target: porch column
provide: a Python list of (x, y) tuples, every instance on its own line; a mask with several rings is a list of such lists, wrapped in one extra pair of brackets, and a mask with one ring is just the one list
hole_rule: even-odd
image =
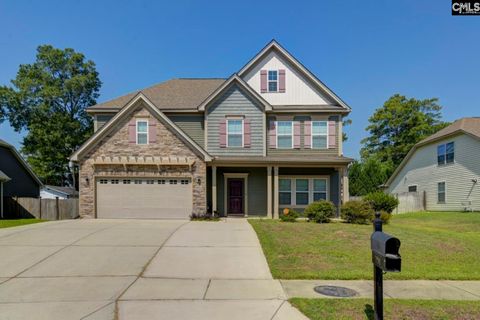
[(272, 213), (272, 168), (271, 166), (267, 166), (267, 217), (269, 218), (273, 218)]
[(215, 213), (217, 210), (217, 168), (216, 166), (212, 166), (212, 214), (216, 214)]
[(343, 176), (342, 178), (343, 182), (343, 203), (345, 203), (349, 201), (349, 183), (348, 170), (347, 168), (343, 168), (342, 170)]
[(3, 220), (3, 209), (4, 211), (3, 204), (3, 181), (0, 181), (0, 215)]
[(274, 203), (273, 208), (274, 212), (273, 213), (273, 217), (274, 219), (278, 219), (279, 217), (279, 178), (278, 176), (279, 172), (279, 168), (278, 166), (274, 166), (274, 191), (273, 189), (274, 194), (273, 199), (274, 197)]

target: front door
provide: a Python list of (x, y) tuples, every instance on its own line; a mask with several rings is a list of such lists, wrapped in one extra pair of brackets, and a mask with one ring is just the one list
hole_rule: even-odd
[(243, 202), (244, 203), (243, 199), (244, 195), (244, 179), (228, 179), (228, 214), (244, 214)]

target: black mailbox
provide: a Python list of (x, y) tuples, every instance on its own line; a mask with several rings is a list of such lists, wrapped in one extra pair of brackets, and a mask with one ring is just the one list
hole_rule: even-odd
[(375, 265), (381, 269), (386, 272), (401, 272), (401, 257), (399, 253), (399, 249), (401, 243), (399, 239), (380, 231), (377, 231), (372, 234), (371, 238), (372, 260)]

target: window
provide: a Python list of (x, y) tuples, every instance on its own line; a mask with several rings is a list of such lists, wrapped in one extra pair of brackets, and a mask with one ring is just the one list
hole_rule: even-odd
[(454, 142), (450, 142), (448, 143), (439, 145), (437, 148), (437, 161), (438, 165), (442, 165), (455, 162), (454, 161)]
[(169, 184), (177, 184), (177, 180), (169, 180)]
[(327, 198), (327, 183), (326, 179), (313, 179), (313, 201), (326, 200)]
[(283, 206), (306, 206), (314, 201), (327, 200), (328, 196), (327, 178), (314, 177), (312, 178), (305, 177), (293, 178), (284, 178), (279, 179), (279, 204)]
[(228, 139), (227, 144), (228, 147), (242, 147), (243, 145), (243, 120), (241, 119), (227, 119), (227, 135)]
[(149, 184), (154, 184), (154, 180), (146, 180), (146, 183)]
[(276, 70), (269, 70), (268, 73), (268, 91), (271, 92), (277, 92), (278, 90), (278, 71)]
[(158, 184), (165, 184), (166, 181), (164, 180), (158, 180)]
[(328, 122), (326, 121), (313, 121), (312, 124), (312, 135), (311, 133), (312, 142), (311, 144), (313, 149), (324, 149), (328, 147), (327, 143), (328, 139)]
[(142, 180), (134, 180), (134, 183), (137, 184), (142, 184)]
[(279, 201), (280, 205), (290, 205), (291, 203), (291, 191), (292, 193), (291, 184), (292, 179), (279, 179)]
[(307, 179), (296, 179), (296, 205), (308, 205), (309, 201), (309, 180)]
[(148, 142), (148, 121), (146, 120), (137, 120), (136, 126), (137, 138), (137, 144), (147, 144)]
[(119, 180), (115, 179), (113, 180), (111, 180), (111, 184), (119, 184)]
[(189, 180), (188, 180), (184, 179), (186, 180), (181, 180), (181, 184), (184, 185), (188, 185), (189, 184)]
[(292, 141), (293, 143), (292, 134), (292, 121), (277, 121), (277, 147), (281, 149), (282, 148), (290, 149), (294, 147), (293, 146)]
[(130, 184), (131, 182), (131, 180), (124, 179), (123, 182), (123, 184)]
[(101, 179), (100, 182), (100, 184), (107, 184), (108, 182), (109, 181), (105, 179)]
[(446, 197), (446, 187), (445, 182), (439, 182), (437, 186), (438, 190), (437, 189), (438, 203), (445, 203)]
[(417, 192), (417, 185), (411, 185), (409, 186), (408, 187), (408, 192)]

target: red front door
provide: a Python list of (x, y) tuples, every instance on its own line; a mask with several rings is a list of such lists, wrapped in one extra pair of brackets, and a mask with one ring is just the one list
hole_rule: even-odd
[(243, 214), (243, 194), (244, 186), (243, 188), (244, 180), (242, 179), (228, 179), (228, 214)]

